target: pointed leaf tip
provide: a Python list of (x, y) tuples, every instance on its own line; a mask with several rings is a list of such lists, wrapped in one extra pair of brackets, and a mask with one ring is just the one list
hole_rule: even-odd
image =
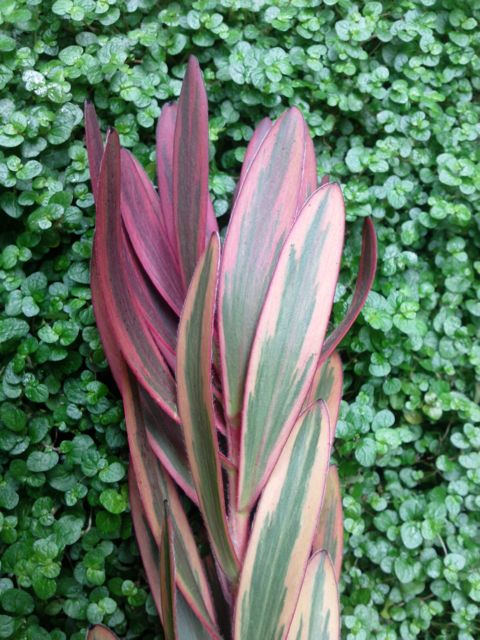
[(339, 640), (340, 634), (340, 618), (338, 588), (335, 578), (333, 567), (329, 557), (325, 550), (313, 555), (309, 561), (292, 622), (286, 640)]
[(312, 546), (313, 552), (324, 550), (328, 552), (333, 564), (335, 573), (336, 580), (339, 581), (341, 572), (343, 548), (343, 517), (342, 502), (340, 482), (337, 469), (335, 465), (330, 465), (327, 476), (325, 494)]
[(170, 416), (177, 420), (174, 381), (169, 369), (151, 334), (145, 319), (132, 304), (132, 285), (126, 272), (124, 246), (124, 230), (121, 218), (121, 167), (119, 138), (117, 131), (111, 131), (108, 135), (99, 176), (96, 208), (97, 216), (93, 252), (94, 257), (96, 292), (101, 299), (98, 305), (98, 298), (93, 300), (96, 315), (107, 312), (113, 319), (110, 325), (118, 345), (125, 359), (145, 388), (159, 403)]
[(298, 207), (304, 172), (306, 128), (300, 110), (292, 108), (283, 114), (271, 127), (261, 143), (241, 181), (234, 205), (225, 241), (219, 286), (219, 333), (223, 383), (227, 416), (232, 424), (238, 421), (241, 408), (248, 358), (265, 296), (282, 247), (298, 212)]
[(209, 162), (208, 153), (208, 108), (206, 92), (198, 61), (192, 57), (188, 63), (179, 99), (175, 126), (173, 160), (173, 200), (177, 247), (184, 288), (186, 290), (193, 274), (196, 265), (206, 246), (206, 230), (209, 204), (208, 183)]
[(119, 640), (116, 634), (106, 627), (106, 626), (99, 624), (90, 627), (87, 633), (86, 640)]

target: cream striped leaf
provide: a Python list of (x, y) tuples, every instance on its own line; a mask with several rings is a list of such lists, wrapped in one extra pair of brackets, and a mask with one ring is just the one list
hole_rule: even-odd
[(314, 555), (309, 562), (290, 630), (288, 636), (288, 640), (340, 640), (340, 622), (338, 593), (333, 566), (327, 553), (323, 551)]
[(287, 634), (311, 549), (312, 541), (323, 495), (330, 452), (328, 417), (324, 403), (316, 403), (300, 417), (291, 433), (259, 501), (240, 579), (234, 627), (234, 640), (257, 640), (261, 638), (272, 640), (282, 640)]
[(239, 510), (244, 511), (251, 507), (258, 496), (278, 456), (299, 413), (313, 378), (328, 324), (342, 253), (345, 220), (343, 199), (339, 185), (331, 184), (318, 189), (307, 201), (283, 247), (260, 318), (249, 362), (244, 398), (239, 470)]
[(204, 254), (194, 271), (180, 320), (178, 336), (177, 363), (177, 375), (178, 405), (184, 432), (185, 443), (191, 471), (200, 507), (216, 559), (229, 580), (234, 582), (238, 575), (238, 563), (232, 543), (227, 523), (216, 427), (213, 400), (212, 376), (213, 323), (220, 248), (219, 236), (214, 233)]

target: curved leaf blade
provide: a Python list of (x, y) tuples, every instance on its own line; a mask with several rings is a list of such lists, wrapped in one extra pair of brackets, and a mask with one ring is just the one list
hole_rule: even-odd
[(298, 109), (292, 108), (276, 121), (264, 139), (253, 159), (242, 183), (236, 198), (225, 240), (219, 287), (219, 334), (225, 406), (231, 424), (238, 422), (248, 360), (259, 316), (280, 251), (296, 215), (300, 197), (305, 153), (305, 128), (303, 119)]
[(150, 588), (151, 594), (160, 617), (162, 620), (162, 605), (160, 587), (161, 580), (160, 575), (160, 568), (159, 547), (152, 533), (146, 516), (143, 509), (140, 496), (140, 492), (133, 469), (130, 467), (128, 476), (129, 484), (129, 499), (132, 518), (136, 537), (145, 572)]
[(163, 627), (165, 640), (177, 640), (176, 601), (175, 574), (175, 560), (173, 546), (173, 533), (171, 520), (168, 508), (168, 502), (164, 501), (165, 512), (160, 547), (160, 556), (159, 560), (160, 568), (160, 594), (163, 616)]
[(198, 61), (190, 55), (178, 103), (175, 127), (173, 157), (173, 205), (176, 230), (176, 237), (184, 290), (187, 288), (198, 261), (205, 249), (206, 243), (205, 239), (208, 203), (208, 110), (206, 93)]
[(119, 390), (122, 391), (122, 384), (125, 374), (125, 361), (115, 339), (110, 316), (106, 309), (100, 285), (97, 273), (95, 254), (92, 255), (90, 270), (90, 283), (95, 320), (101, 340), (103, 349), (113, 376)]
[(192, 532), (178, 495), (172, 482), (161, 466), (151, 449), (147, 440), (138, 387), (132, 375), (124, 383), (123, 397), (128, 439), (133, 470), (135, 475), (135, 484), (138, 488), (145, 518), (157, 547), (157, 552), (160, 544), (164, 515), (164, 500), (168, 500), (173, 528), (177, 583), (188, 602), (204, 625), (214, 633), (216, 629), (214, 608), (205, 573)]
[(338, 590), (332, 564), (326, 552), (319, 552), (313, 556), (309, 562), (290, 630), (288, 636), (288, 640), (340, 640), (340, 619)]
[(377, 259), (377, 243), (375, 229), (373, 223), (370, 218), (366, 218), (364, 223), (362, 235), (362, 249), (358, 275), (355, 291), (349, 308), (342, 322), (332, 332), (326, 339), (323, 346), (321, 356), (322, 360), (326, 359), (336, 348), (354, 323), (363, 307), (373, 284), (375, 278)]
[(239, 471), (239, 510), (243, 511), (249, 508), (258, 496), (284, 444), (301, 408), (315, 372), (328, 322), (338, 275), (344, 237), (344, 208), (342, 194), (338, 185), (328, 185), (318, 189), (306, 203), (283, 247), (259, 321), (248, 366), (243, 408)]
[(179, 590), (177, 592), (176, 603), (177, 605), (176, 614), (178, 630), (178, 636), (179, 640), (209, 640), (216, 639), (221, 640), (220, 636), (208, 633), (208, 631), (200, 624), (198, 619), (194, 612)]
[(175, 363), (176, 339), (178, 319), (174, 312), (161, 296), (142, 267), (138, 259), (127, 235), (124, 228), (121, 234), (122, 248), (124, 260), (124, 268), (119, 271), (118, 277), (123, 277), (127, 280), (124, 284), (129, 293), (132, 306), (150, 332), (161, 353), (170, 366)]
[(119, 140), (116, 131), (110, 131), (102, 161), (98, 183), (97, 216), (93, 251), (96, 283), (98, 290), (93, 300), (96, 316), (106, 312), (112, 318), (111, 327), (117, 343), (124, 357), (144, 387), (169, 415), (177, 419), (174, 381), (166, 363), (141, 315), (136, 312), (128, 286), (128, 274), (124, 272), (125, 264), (123, 233), (120, 215), (120, 181), (121, 177)]
[(256, 640), (260, 638), (280, 640), (286, 637), (311, 550), (311, 545), (322, 500), (330, 452), (328, 416), (323, 403), (317, 403), (300, 417), (291, 433), (259, 501), (240, 579), (234, 625), (234, 640)]
[(342, 562), (343, 546), (343, 516), (341, 490), (337, 467), (334, 465), (330, 465), (327, 477), (324, 499), (312, 546), (314, 552), (324, 550), (328, 552), (333, 564), (335, 573), (336, 581), (340, 580)]
[(234, 581), (238, 573), (238, 565), (227, 525), (221, 467), (219, 458), (212, 385), (212, 358), (214, 314), (220, 247), (219, 236), (213, 235), (206, 251), (195, 271), (187, 295), (179, 326), (177, 357), (177, 381), (179, 410), (183, 427), (188, 458), (199, 501), (200, 507), (216, 558), (229, 580)]
[[(155, 604), (161, 618), (160, 571), (160, 561), (159, 548), (151, 532), (146, 518), (143, 512), (140, 496), (135, 480), (134, 473), (129, 471), (129, 490), (132, 518), (142, 560)], [(177, 589), (176, 598), (176, 615), (179, 640), (222, 640), (216, 631), (209, 633), (179, 589)]]

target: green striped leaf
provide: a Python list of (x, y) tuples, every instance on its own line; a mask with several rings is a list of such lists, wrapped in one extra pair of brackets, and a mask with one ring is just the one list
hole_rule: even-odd
[(241, 183), (234, 205), (225, 241), (219, 287), (219, 332), (226, 411), (231, 424), (238, 424), (248, 360), (256, 327), (268, 286), (282, 246), (305, 196), (302, 189), (306, 148), (306, 129), (302, 115), (293, 107), (276, 121), (261, 143)]
[(318, 365), (306, 400), (303, 406), (307, 407), (312, 403), (318, 400), (324, 400), (327, 406), (331, 430), (330, 441), (332, 444), (335, 434), (342, 395), (343, 385), (343, 372), (341, 359), (338, 352), (334, 352), (329, 358)]
[(103, 625), (97, 624), (92, 627), (88, 630), (86, 640), (118, 640), (118, 637), (113, 632)]
[(316, 531), (312, 546), (313, 551), (324, 550), (328, 552), (333, 564), (337, 581), (340, 580), (342, 562), (343, 546), (343, 516), (341, 490), (337, 467), (331, 464), (328, 471), (324, 498)]
[(242, 570), (238, 592), (234, 628), (234, 640), (256, 640), (263, 638), (278, 640), (285, 638), (291, 620), (309, 556), (316, 523), (321, 505), (330, 453), (328, 416), (324, 403), (316, 403), (300, 417), (290, 435), (260, 498)]
[(181, 592), (177, 590), (176, 605), (177, 603), (176, 615), (178, 631), (178, 636), (179, 640), (211, 640), (216, 638), (220, 638), (220, 636), (209, 634), (205, 628), (201, 625), (193, 610), (183, 596)]
[(340, 620), (338, 591), (333, 566), (326, 552), (319, 552), (311, 558), (309, 562), (290, 630), (288, 636), (288, 640), (340, 640)]
[(216, 559), (230, 581), (235, 581), (238, 574), (238, 564), (230, 537), (226, 518), (223, 483), (219, 458), (212, 385), (212, 358), (214, 311), (220, 250), (219, 235), (213, 235), (209, 244), (194, 273), (187, 295), (179, 326), (177, 357), (177, 389), (179, 410), (183, 427), (187, 453), (200, 507)]
[(282, 448), (300, 410), (313, 378), (327, 327), (338, 275), (344, 236), (344, 205), (340, 187), (335, 184), (319, 188), (307, 201), (283, 247), (259, 321), (250, 357), (245, 388), (239, 470), (239, 510), (244, 511), (251, 507), (258, 496)]
[(215, 634), (216, 628), (214, 607), (209, 590), (204, 568), (199, 555), (197, 546), (178, 495), (172, 482), (153, 453), (148, 443), (137, 385), (131, 375), (124, 385), (123, 397), (128, 439), (132, 465), (135, 476), (135, 484), (139, 492), (144, 514), (158, 551), (160, 545), (164, 518), (164, 500), (168, 501), (172, 522), (176, 568), (176, 581), (179, 588), (204, 625)]
[(125, 359), (144, 387), (168, 414), (174, 419), (178, 419), (176, 408), (175, 387), (173, 377), (142, 316), (132, 303), (132, 296), (129, 286), (129, 278), (125, 268), (124, 240), (120, 206), (120, 148), (118, 134), (112, 130), (108, 135), (100, 171), (96, 204), (97, 216), (93, 252), (94, 253), (95, 285), (93, 301), (96, 317), (107, 313), (111, 319), (110, 326), (116, 341)]
[(175, 561), (173, 545), (173, 533), (171, 520), (167, 500), (164, 504), (165, 511), (162, 534), (161, 539), (159, 564), (160, 562), (160, 594), (163, 619), (163, 627), (165, 640), (177, 640), (176, 607), (175, 566)]

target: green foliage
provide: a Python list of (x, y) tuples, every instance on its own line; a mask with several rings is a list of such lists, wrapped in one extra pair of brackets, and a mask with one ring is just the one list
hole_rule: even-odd
[[(153, 606), (138, 570), (139, 561), (128, 512), (125, 473), (128, 462), (121, 408), (104, 360), (90, 304), (89, 265), (94, 218), (83, 137), (81, 103), (91, 97), (102, 119), (118, 128), (122, 144), (130, 148), (154, 176), (154, 124), (164, 102), (178, 95), (185, 57), (192, 52), (201, 60), (211, 107), (211, 187), (218, 216), (227, 212), (246, 143), (256, 122), (293, 104), (300, 106), (315, 138), (321, 173), (343, 182), (350, 228), (360, 231), (362, 216), (373, 215), (378, 233), (380, 264), (375, 289), (344, 348), (346, 389), (335, 453), (342, 477), (347, 538), (342, 589), (345, 640), (474, 639), (479, 637), (480, 577), (480, 488), (479, 331), (480, 304), (478, 236), (480, 106), (473, 96), (479, 91), (479, 6), (474, 0), (409, 0), (357, 3), (347, 0), (203, 0), (160, 4), (151, 0), (56, 0), (3, 0), (0, 4), (0, 227), (0, 297), (4, 310), (0, 317), (0, 540), (1, 544), (0, 639), (81, 640), (87, 624), (102, 622), (129, 638), (155, 638)], [(342, 318), (359, 261), (348, 241), (334, 315)]]

